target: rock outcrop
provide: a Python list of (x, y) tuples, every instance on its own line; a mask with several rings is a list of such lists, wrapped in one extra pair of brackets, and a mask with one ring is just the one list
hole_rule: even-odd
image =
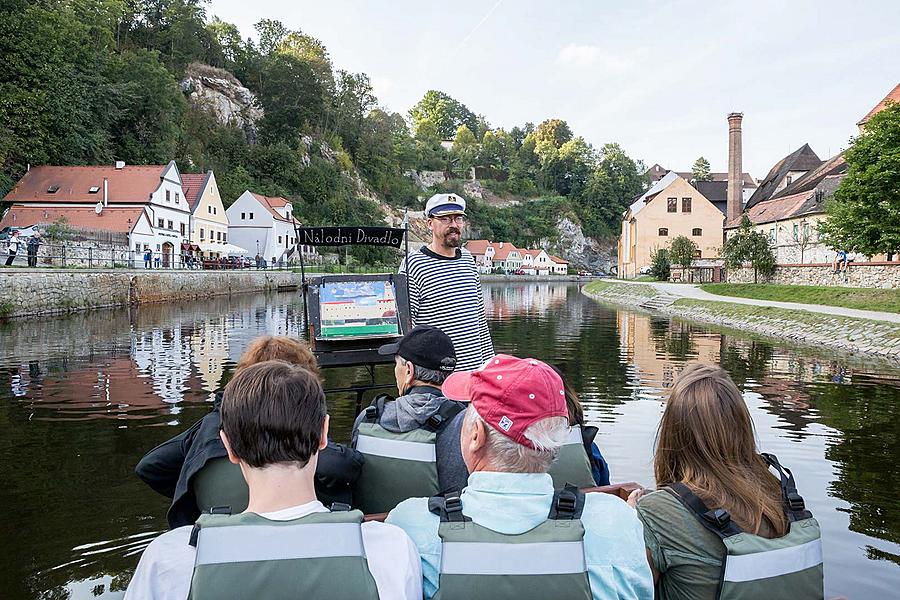
[(257, 123), (264, 115), (263, 110), (254, 94), (229, 72), (203, 64), (193, 63), (187, 67), (185, 77), (180, 84), (181, 89), (189, 98), (192, 104), (206, 109), (213, 113), (221, 123), (234, 125), (242, 129), (252, 143), (257, 139)]
[(615, 239), (605, 244), (591, 237), (585, 236), (580, 225), (569, 218), (564, 216), (557, 221), (558, 238), (554, 240), (544, 239), (540, 242), (541, 247), (567, 260), (576, 268), (583, 268), (594, 272), (600, 270), (608, 272), (612, 266), (616, 264), (616, 252)]

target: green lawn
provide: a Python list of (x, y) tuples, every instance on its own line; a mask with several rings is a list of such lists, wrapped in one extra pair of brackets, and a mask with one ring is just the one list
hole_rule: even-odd
[(701, 289), (710, 293), (725, 296), (832, 306), (866, 310), (900, 313), (900, 290), (888, 289), (854, 288), (823, 286), (810, 286), (767, 284), (740, 284), (719, 283), (700, 285)]

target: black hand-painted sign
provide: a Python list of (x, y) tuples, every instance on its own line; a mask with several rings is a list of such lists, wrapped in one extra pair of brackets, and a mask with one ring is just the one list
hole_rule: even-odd
[(300, 244), (314, 246), (370, 245), (375, 246), (390, 246), (398, 248), (401, 246), (405, 230), (400, 228), (378, 227), (356, 227), (343, 226), (339, 227), (297, 227), (298, 240)]

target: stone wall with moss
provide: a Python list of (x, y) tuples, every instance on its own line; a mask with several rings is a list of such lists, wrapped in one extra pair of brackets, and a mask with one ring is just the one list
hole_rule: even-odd
[[(835, 273), (831, 264), (779, 265), (771, 277), (758, 277), (758, 283), (767, 283), (795, 285), (826, 285), (846, 287), (875, 288), (900, 288), (900, 262), (870, 262), (864, 263), (850, 262), (845, 272)], [(746, 268), (727, 270), (727, 283), (754, 283), (753, 268)]]

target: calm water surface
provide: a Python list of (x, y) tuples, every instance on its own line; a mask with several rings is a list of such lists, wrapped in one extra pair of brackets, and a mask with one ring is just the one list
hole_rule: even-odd
[[(189, 426), (209, 409), (213, 392), (229, 378), (234, 364), (249, 341), (262, 333), (298, 335), (302, 332), (302, 305), (295, 294), (240, 297), (173, 306), (152, 306), (50, 319), (0, 323), (0, 590), (0, 599), (121, 598), (142, 549), (165, 528), (166, 500), (143, 485), (131, 471), (145, 451)], [(610, 464), (613, 480), (652, 484), (652, 443), (668, 387), (685, 364), (698, 360), (722, 364), (741, 387), (754, 419), (761, 448), (774, 453), (795, 472), (802, 495), (824, 529), (827, 595), (854, 598), (897, 598), (900, 570), (900, 370), (876, 362), (762, 342), (675, 321), (601, 307), (582, 296), (573, 284), (485, 285), (490, 322), (497, 351), (538, 357), (559, 364), (582, 394), (588, 418), (600, 427), (598, 442)], [(355, 400), (348, 396), (329, 397), (334, 439), (348, 440)], [(367, 380), (365, 369), (346, 369), (327, 373), (330, 388)], [(392, 370), (380, 368), (377, 379), (388, 382)]]

